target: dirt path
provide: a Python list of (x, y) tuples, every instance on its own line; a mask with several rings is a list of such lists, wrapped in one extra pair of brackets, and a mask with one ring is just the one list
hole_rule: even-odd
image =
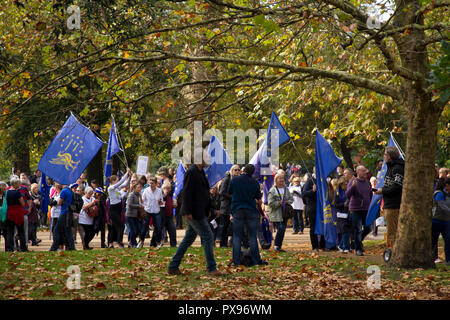
[[(283, 247), (285, 250), (300, 251), (305, 251), (311, 249), (310, 243), (309, 228), (305, 229), (303, 234), (292, 234), (292, 228), (288, 228), (286, 231), (283, 243)], [(49, 237), (51, 232), (47, 231), (39, 231), (37, 237), (43, 241), (37, 246), (32, 246), (29, 243), (29, 251), (49, 251), (53, 241)], [(370, 234), (367, 236), (365, 240), (382, 240), (385, 230), (384, 226), (383, 228), (379, 228), (378, 236), (376, 238)], [(98, 235), (91, 241), (90, 246), (96, 249), (101, 249), (100, 235)], [(185, 229), (181, 230), (177, 230), (177, 243), (179, 244), (182, 240), (185, 234)], [(82, 246), (79, 234), (77, 234), (77, 242), (75, 246), (77, 250), (82, 250)], [(200, 238), (198, 236), (193, 245), (194, 246), (201, 246)], [(144, 246), (148, 247), (150, 243), (150, 239), (146, 239)], [(344, 256), (343, 254), (331, 252), (323, 252), (323, 254), (336, 254)], [(4, 245), (3, 242), (0, 246), (0, 251), (4, 251)], [(124, 243), (127, 244), (127, 236), (125, 232), (124, 239)], [(354, 254), (350, 254), (349, 256), (354, 256)]]

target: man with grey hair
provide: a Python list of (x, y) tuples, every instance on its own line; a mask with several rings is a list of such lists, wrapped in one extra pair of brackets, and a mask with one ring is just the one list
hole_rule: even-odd
[(389, 247), (393, 248), (396, 236), (402, 192), (404, 175), (404, 160), (400, 158), (400, 154), (397, 148), (393, 146), (389, 146), (385, 148), (384, 159), (387, 166), (387, 171), (385, 176), (384, 185), (382, 188), (378, 188), (375, 193), (383, 196), (383, 200), (384, 204), (383, 208), (386, 225), (387, 243)]
[(356, 175), (348, 184), (346, 192), (346, 196), (349, 201), (349, 210), (351, 214), (352, 224), (354, 231), (354, 239), (356, 254), (358, 256), (362, 256), (363, 254), (362, 242), (364, 238), (370, 231), (370, 227), (366, 227), (365, 224), (367, 214), (372, 196), (371, 186), (368, 180), (366, 179), (367, 175), (367, 169), (361, 165), (356, 168)]

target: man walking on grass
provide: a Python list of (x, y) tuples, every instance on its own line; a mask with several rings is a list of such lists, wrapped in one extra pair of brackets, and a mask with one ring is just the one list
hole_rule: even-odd
[[(213, 250), (214, 244), (214, 237), (208, 222), (207, 218), (210, 208), (210, 201), (209, 184), (203, 169), (206, 165), (203, 159), (202, 164), (193, 164), (186, 172), (184, 178), (182, 194), (183, 201), (181, 209), (182, 215), (186, 216), (187, 227), (185, 235), (169, 265), (168, 269), (168, 273), (172, 275), (181, 275), (182, 273), (179, 269), (179, 265), (187, 250), (193, 243), (199, 234), (204, 251), (207, 264), (207, 268), (208, 274), (215, 276), (221, 274), (216, 268), (216, 263)], [(204, 151), (199, 148), (194, 151), (198, 153)]]

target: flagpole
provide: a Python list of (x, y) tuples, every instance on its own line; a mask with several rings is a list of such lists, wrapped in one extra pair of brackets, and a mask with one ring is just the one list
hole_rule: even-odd
[(312, 177), (312, 175), (309, 171), (304, 160), (303, 161), (303, 157), (302, 157), (300, 152), (298, 150), (294, 142), (290, 136), (289, 139), (298, 155), (299, 155), (302, 162), (305, 167), (306, 170), (308, 174)]
[(392, 133), (392, 131), (390, 134), (396, 147), (397, 147), (401, 154), (404, 159), (405, 159), (405, 154), (399, 145)]
[[(123, 155), (124, 155), (126, 164), (124, 163), (120, 157), (119, 158), (124, 165), (126, 165), (126, 168), (129, 168), (128, 163), (124, 149), (123, 144), (121, 140), (120, 135), (116, 126), (116, 136), (118, 137), (119, 143), (122, 149)], [(113, 115), (111, 112), (111, 116), (113, 120), (113, 121), (115, 125), (115, 120)]]

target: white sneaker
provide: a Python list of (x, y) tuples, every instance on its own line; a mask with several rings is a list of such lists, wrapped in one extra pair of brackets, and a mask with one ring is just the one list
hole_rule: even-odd
[(343, 253), (345, 254), (349, 253), (349, 250), (344, 250)]
[(341, 254), (344, 250), (339, 247), (338, 248), (338, 249)]
[(442, 261), (438, 258), (434, 260), (434, 263), (441, 263)]
[(142, 248), (144, 244), (144, 243), (140, 241), (137, 246), (137, 248)]
[(163, 245), (163, 243), (158, 243), (156, 247), (158, 249), (162, 247)]

